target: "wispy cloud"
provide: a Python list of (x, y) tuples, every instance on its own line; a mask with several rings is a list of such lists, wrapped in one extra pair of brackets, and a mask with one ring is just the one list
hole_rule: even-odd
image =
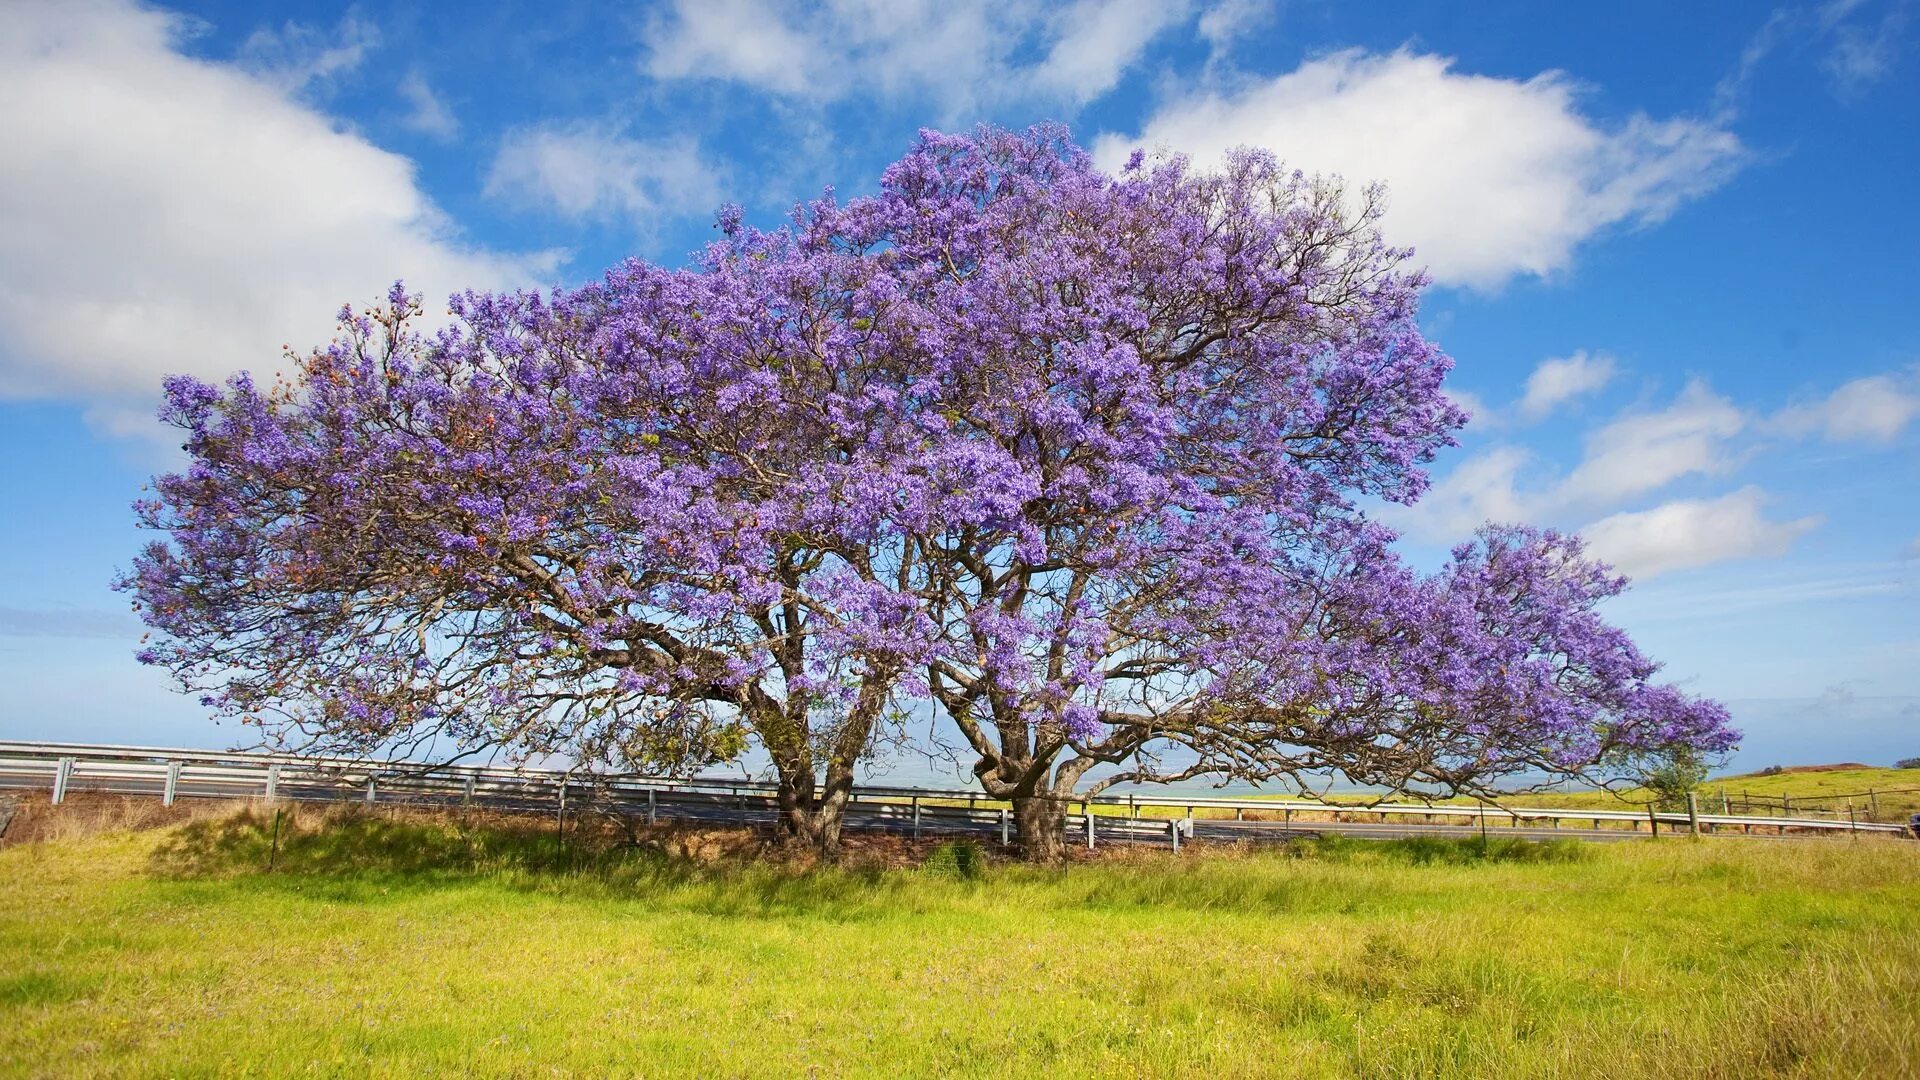
[(1613, 358), (1604, 354), (1590, 355), (1582, 349), (1565, 358), (1550, 358), (1541, 362), (1527, 380), (1523, 396), (1517, 407), (1521, 416), (1531, 421), (1543, 419), (1562, 405), (1602, 389), (1613, 379), (1616, 366)]
[(717, 168), (703, 158), (692, 139), (644, 140), (625, 135), (610, 126), (590, 123), (556, 123), (523, 128), (507, 133), (489, 170), (485, 190), (490, 197), (575, 220), (626, 220), (646, 229), (655, 215), (714, 210), (720, 200)]
[(1790, 406), (1774, 414), (1768, 422), (1775, 429), (1793, 435), (1819, 434), (1834, 442), (1890, 443), (1920, 414), (1920, 366), (1901, 372), (1877, 374), (1848, 381), (1820, 401)]
[(310, 24), (289, 21), (278, 28), (262, 28), (253, 32), (241, 45), (237, 58), (242, 66), (289, 94), (327, 90), (333, 81), (358, 69), (368, 54), (379, 46), (382, 38), (377, 25), (361, 17), (357, 11), (350, 9), (333, 29), (323, 29)]
[(443, 141), (450, 141), (458, 135), (460, 124), (450, 107), (437, 95), (421, 73), (416, 70), (408, 73), (398, 85), (397, 92), (409, 108), (400, 121), (409, 129)]
[(141, 623), (127, 611), (90, 610), (61, 608), (39, 609), (0, 606), (0, 636), (41, 638), (46, 637), (114, 639), (132, 641), (138, 638), (144, 629)]

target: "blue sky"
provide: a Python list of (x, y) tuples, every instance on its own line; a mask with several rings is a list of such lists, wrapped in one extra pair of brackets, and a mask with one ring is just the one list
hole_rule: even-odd
[(0, 604), (0, 736), (219, 745), (236, 741), (131, 659), (140, 629), (105, 583), (142, 542), (127, 505), (176, 454), (149, 415), (164, 372), (274, 371), (282, 348), (324, 342), (339, 304), (372, 299), (396, 276), (428, 292), (581, 282), (628, 255), (676, 264), (711, 236), (715, 208), (736, 201), (764, 225), (825, 186), (859, 194), (922, 127), (1063, 120), (1107, 164), (1139, 145), (1209, 157), (1235, 144), (1264, 144), (1300, 168), (1389, 185), (1388, 235), (1434, 274), (1423, 321), (1458, 361), (1451, 387), (1477, 416), (1422, 505), (1393, 517), (1411, 558), (1429, 560), (1488, 516), (1578, 529), (1637, 581), (1611, 611), (1688, 687), (1727, 700), (1750, 733), (1739, 765), (1920, 755), (1920, 237), (1920, 4), (1895, 0), (1765, 5), (1147, 2), (859, 2), (805, 8), (754, 0), (629, 5), (613, 13), (583, 4), (178, 4), (28, 0), (0, 27)]

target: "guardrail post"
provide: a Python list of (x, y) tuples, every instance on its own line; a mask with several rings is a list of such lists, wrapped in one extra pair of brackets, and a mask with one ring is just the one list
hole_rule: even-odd
[(1649, 819), (1651, 836), (1656, 839), (1658, 838), (1658, 821), (1656, 812), (1654, 807), (1650, 804), (1648, 808), (1648, 815)]
[(1095, 827), (1094, 814), (1090, 802), (1084, 802), (1083, 806), (1087, 836), (1087, 846), (1089, 850), (1093, 850), (1095, 846)]
[(656, 791), (652, 788), (647, 788), (647, 821), (649, 826), (654, 826), (657, 822)]
[(62, 757), (57, 762), (51, 801), (54, 805), (64, 801), (75, 764), (75, 759), (71, 757)]
[(1180, 843), (1180, 821), (1177, 819), (1170, 819), (1168, 823), (1172, 850), (1176, 853), (1179, 851)]
[(176, 761), (167, 764), (163, 794), (163, 805), (169, 807), (175, 804), (178, 783), (181, 772), (181, 763)]
[(912, 838), (916, 841), (921, 840), (921, 817), (919, 797), (915, 795), (911, 799), (912, 811)]
[(1010, 846), (1010, 813), (1008, 809), (1003, 807), (998, 811), (999, 817), (1000, 841), (1003, 847)]
[(365, 801), (367, 805), (372, 805), (376, 802), (375, 785), (375, 776), (369, 775), (366, 788)]
[(1694, 792), (1688, 791), (1687, 796), (1687, 804), (1690, 834), (1697, 837), (1701, 834), (1701, 825), (1699, 819), (1696, 796)]
[(473, 801), (476, 788), (476, 777), (468, 774), (463, 783), (462, 806), (469, 806)]
[(267, 773), (265, 797), (269, 802), (277, 801), (277, 791), (282, 767), (278, 764), (269, 765)]

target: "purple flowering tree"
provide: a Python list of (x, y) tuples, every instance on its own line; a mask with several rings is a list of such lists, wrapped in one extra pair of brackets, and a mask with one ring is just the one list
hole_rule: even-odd
[(1025, 852), (1057, 855), (1066, 802), (1102, 784), (1205, 774), (1267, 779), (1332, 768), (1362, 782), (1469, 790), (1525, 769), (1599, 769), (1682, 746), (1713, 753), (1731, 744), (1723, 712), (1649, 683), (1654, 668), (1592, 610), (1622, 585), (1555, 534), (1490, 529), (1431, 578), (1400, 567), (1362, 500), (1415, 501), (1429, 460), (1465, 419), (1439, 391), (1450, 364), (1414, 323), (1421, 277), (1378, 237), (1375, 194), (1349, 194), (1248, 151), (1206, 174), (1174, 158), (1104, 176), (1056, 129), (924, 136), (869, 198), (802, 206), (787, 229), (760, 233), (724, 212), (723, 237), (687, 272), (630, 263), (583, 290), (457, 300), (457, 325), (427, 338), (410, 328), (415, 305), (397, 288), (384, 307), (344, 317), (341, 336), (278, 387), (170, 381), (165, 417), (185, 430), (192, 463), (139, 508), (146, 525), (167, 531), (123, 580), (162, 640), (145, 653), (221, 710), (328, 745), (502, 747), (608, 765), (690, 767), (763, 745), (775, 766), (788, 831), (831, 851), (855, 766), (913, 701), (928, 701), (959, 730), (986, 792), (1013, 801)]

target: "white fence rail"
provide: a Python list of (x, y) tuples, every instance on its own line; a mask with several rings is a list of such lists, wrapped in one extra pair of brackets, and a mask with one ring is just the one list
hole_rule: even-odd
[[(730, 777), (661, 777), (486, 765), (466, 765), (146, 747), (0, 741), (0, 787), (50, 789), (54, 803), (77, 791), (160, 796), (168, 805), (182, 797), (250, 798), (342, 801), (464, 803), (525, 810), (600, 805), (655, 820), (664, 810), (674, 816), (734, 820), (770, 820), (776, 811), (772, 782)], [(1808, 835), (1837, 833), (1911, 835), (1906, 826), (1868, 821), (1599, 809), (1566, 809), (1406, 802), (1343, 804), (1304, 800), (1210, 798), (1136, 793), (1078, 799), (1079, 813), (1069, 815), (1067, 828), (1084, 839), (1179, 841), (1193, 835), (1196, 811), (1207, 810), (1244, 822), (1235, 833), (1255, 833), (1251, 812), (1274, 832), (1320, 824), (1294, 820), (1300, 815), (1333, 816), (1335, 821), (1467, 826), (1561, 827), (1563, 822), (1659, 831), (1729, 831)], [(1004, 842), (1010, 826), (1006, 806), (976, 790), (860, 785), (850, 808), (853, 824), (922, 833), (998, 831)], [(1184, 819), (1158, 816), (1169, 810), (1184, 811)]]

